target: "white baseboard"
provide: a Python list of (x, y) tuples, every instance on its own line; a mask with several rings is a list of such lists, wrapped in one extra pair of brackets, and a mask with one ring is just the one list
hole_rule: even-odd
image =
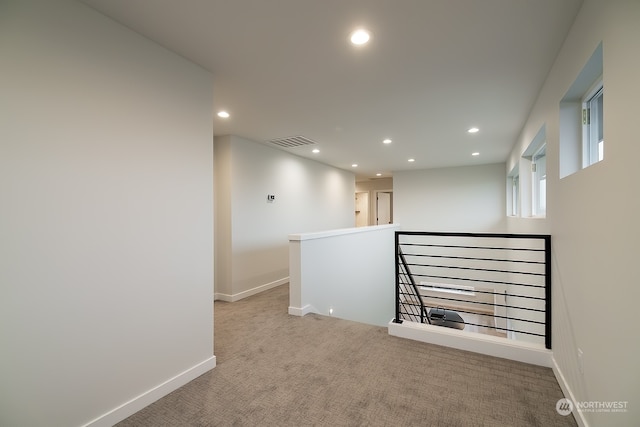
[(290, 315), (298, 316), (302, 317), (309, 313), (317, 313), (317, 309), (316, 311), (314, 307), (308, 304), (301, 308), (289, 306), (288, 311)]
[(515, 342), (497, 337), (443, 327), (416, 323), (406, 321), (401, 324), (390, 321), (388, 325), (388, 333), (393, 336), (469, 351), (546, 367), (552, 367), (552, 351), (534, 344), (523, 342)]
[[(565, 397), (573, 402), (577, 402), (577, 399), (575, 397), (555, 359), (552, 356), (552, 369), (558, 383)], [(588, 424), (582, 412), (575, 409), (572, 414), (577, 423), (581, 427), (588, 427)]]
[(279, 279), (275, 281), (261, 285), (251, 289), (232, 295), (220, 293), (214, 293), (214, 300), (219, 300), (229, 302), (234, 302), (248, 297), (262, 292), (289, 282), (289, 276)]
[(213, 356), (190, 368), (123, 404), (100, 416), (86, 424), (82, 427), (110, 427), (123, 420), (170, 393), (210, 370), (216, 367), (216, 356)]

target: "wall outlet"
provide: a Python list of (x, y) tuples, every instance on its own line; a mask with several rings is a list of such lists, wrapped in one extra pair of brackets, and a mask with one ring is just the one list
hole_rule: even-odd
[(584, 364), (583, 351), (579, 348), (577, 349), (578, 363), (578, 367), (580, 374), (584, 374)]

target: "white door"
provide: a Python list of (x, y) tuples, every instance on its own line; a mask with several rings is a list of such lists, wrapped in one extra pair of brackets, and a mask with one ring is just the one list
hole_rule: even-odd
[(355, 194), (356, 199), (355, 203), (356, 209), (355, 215), (356, 217), (356, 227), (369, 226), (369, 192), (359, 192)]
[(392, 223), (392, 192), (377, 192), (376, 197), (376, 215), (377, 219), (376, 223), (377, 225), (390, 224)]

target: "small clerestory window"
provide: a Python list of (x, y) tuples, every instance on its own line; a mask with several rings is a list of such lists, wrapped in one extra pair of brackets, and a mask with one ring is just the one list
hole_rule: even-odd
[(604, 156), (603, 107), (603, 87), (602, 80), (599, 80), (594, 89), (589, 92), (583, 102), (582, 116), (583, 132), (583, 168), (603, 160)]

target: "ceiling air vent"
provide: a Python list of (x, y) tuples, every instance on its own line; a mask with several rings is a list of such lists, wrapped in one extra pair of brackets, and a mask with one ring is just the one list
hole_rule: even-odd
[(307, 138), (303, 136), (293, 136), (291, 137), (279, 138), (273, 139), (268, 141), (269, 143), (277, 146), (283, 148), (293, 148), (303, 146), (316, 145), (316, 142)]

